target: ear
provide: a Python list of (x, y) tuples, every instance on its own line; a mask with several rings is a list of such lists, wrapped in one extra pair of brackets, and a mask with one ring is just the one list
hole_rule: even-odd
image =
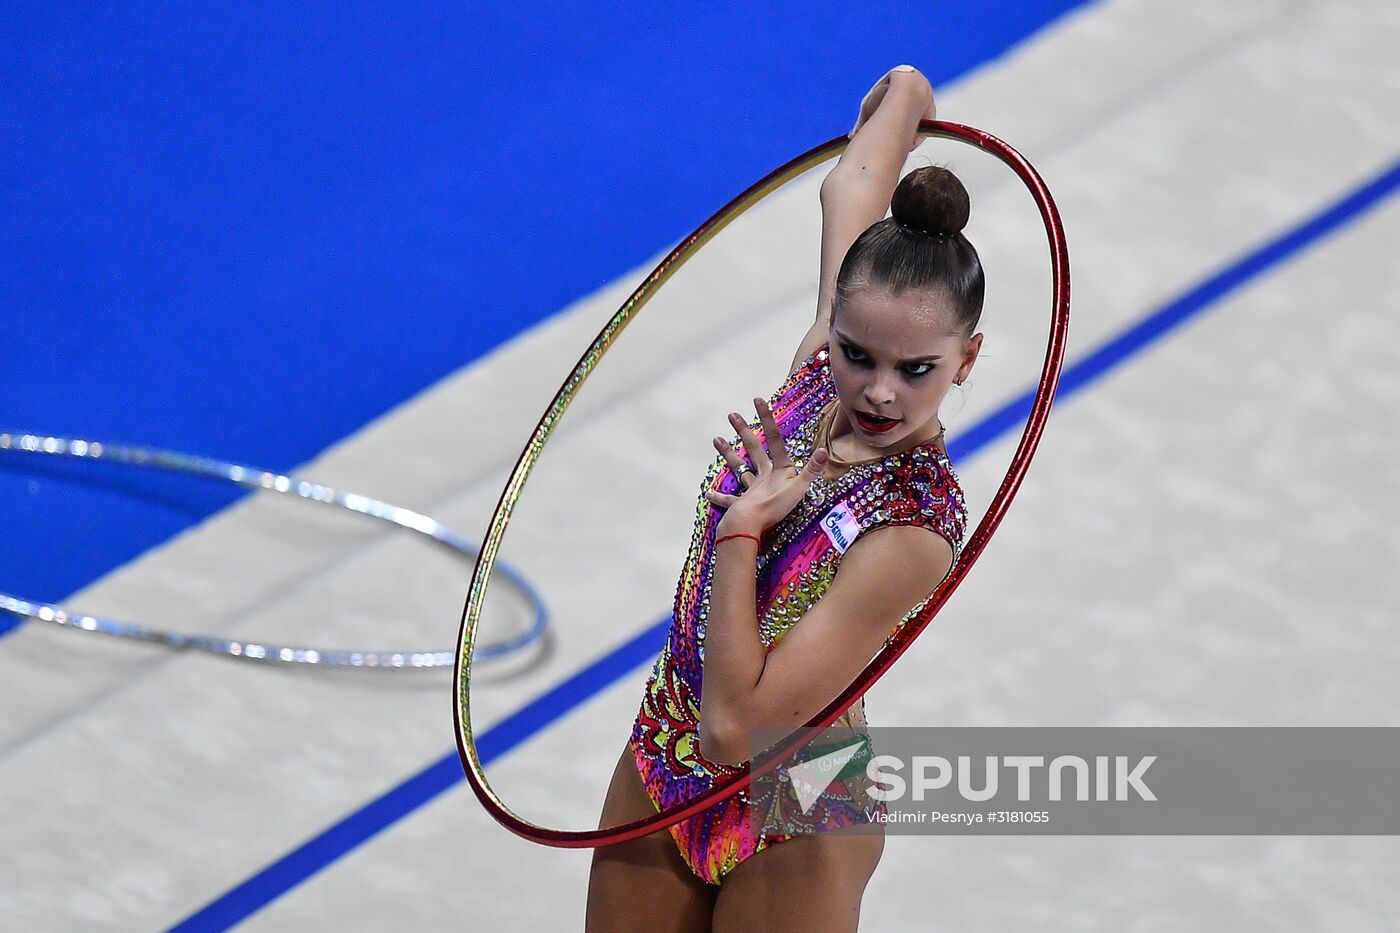
[(984, 335), (979, 332), (970, 339), (967, 347), (964, 352), (963, 361), (956, 374), (954, 381), (960, 384), (967, 378), (978, 356)]

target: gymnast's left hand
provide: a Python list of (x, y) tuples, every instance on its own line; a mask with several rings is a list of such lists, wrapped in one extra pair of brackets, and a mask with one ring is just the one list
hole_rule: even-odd
[[(753, 467), (753, 472), (746, 470), (739, 477), (744, 490), (739, 495), (729, 495), (706, 489), (705, 495), (710, 502), (726, 510), (717, 528), (717, 534), (739, 531), (761, 534), (782, 520), (800, 501), (816, 478), (824, 471), (827, 461), (826, 448), (817, 448), (802, 468), (798, 469), (789, 456), (773, 414), (765, 399), (754, 398), (765, 440), (770, 441), (772, 450), (766, 450), (746, 421), (736, 412), (730, 414), (730, 422), (739, 435)], [(745, 462), (737, 450), (720, 436), (712, 441), (733, 471)]]

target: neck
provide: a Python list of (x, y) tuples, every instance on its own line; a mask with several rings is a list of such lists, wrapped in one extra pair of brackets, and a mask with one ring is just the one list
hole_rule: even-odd
[[(872, 448), (860, 443), (844, 409), (837, 400), (825, 420), (825, 430), (819, 438), (818, 446), (827, 446), (829, 457), (828, 471), (838, 475), (851, 466), (903, 452), (925, 444), (936, 443), (944, 432), (941, 423), (933, 435), (924, 440), (918, 440), (919, 435), (928, 432), (914, 432), (909, 439), (890, 448), (880, 449)], [(848, 439), (852, 449), (848, 455), (840, 454), (833, 450), (836, 440)]]

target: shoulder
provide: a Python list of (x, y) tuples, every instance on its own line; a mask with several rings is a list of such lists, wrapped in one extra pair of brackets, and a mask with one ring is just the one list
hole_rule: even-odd
[(882, 528), (878, 533), (862, 533), (844, 554), (829, 588), (818, 605), (825, 604), (825, 610), (861, 628), (867, 623), (873, 632), (883, 637), (914, 609), (922, 605), (948, 576), (954, 564), (955, 554), (950, 542), (927, 527), (907, 525)]
[(955, 472), (945, 454), (930, 447), (922, 447), (885, 461), (869, 489), (860, 499), (857, 515), (862, 532), (857, 541), (882, 528), (911, 526), (932, 531), (946, 540), (956, 559), (966, 532), (967, 512), (962, 490)]
[(787, 388), (810, 378), (818, 373), (829, 372), (829, 348), (824, 339), (804, 355), (801, 355), (784, 382), (782, 388)]
[(956, 555), (952, 543), (933, 526), (926, 524), (886, 524), (864, 531), (847, 550), (839, 566), (838, 575), (852, 569), (862, 574), (875, 569), (879, 576), (889, 579), (913, 577), (921, 581), (918, 585), (929, 591), (940, 582), (951, 568)]
[(830, 329), (829, 321), (819, 320), (806, 333), (799, 344), (790, 367), (790, 374), (795, 373), (806, 365), (810, 361), (810, 357), (819, 351), (827, 347)]

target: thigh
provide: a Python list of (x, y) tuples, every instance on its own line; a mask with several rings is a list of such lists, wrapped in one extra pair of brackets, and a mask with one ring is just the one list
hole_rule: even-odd
[[(651, 933), (709, 933), (716, 889), (693, 874), (683, 860), (669, 831), (664, 829), (637, 839), (595, 849), (589, 879), (586, 919), (587, 933), (626, 933), (633, 930)], [(634, 762), (630, 747), (624, 747), (611, 781), (599, 823), (600, 828), (618, 825), (657, 813)]]
[(884, 850), (883, 830), (866, 825), (857, 832), (850, 829), (789, 837), (766, 847), (736, 866), (721, 883), (714, 911), (714, 933), (761, 929), (771, 933), (793, 930), (831, 932), (857, 930), (861, 898)]

